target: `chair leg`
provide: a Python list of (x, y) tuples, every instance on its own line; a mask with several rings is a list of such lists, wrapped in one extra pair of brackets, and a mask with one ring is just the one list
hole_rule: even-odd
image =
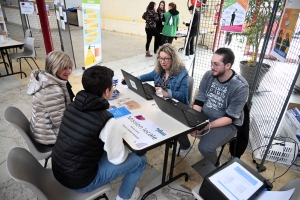
[(109, 200), (106, 194), (104, 192), (104, 194), (96, 198), (95, 199), (95, 200), (99, 200), (103, 198), (106, 200)]
[(32, 70), (33, 70), (32, 66), (30, 64), (27, 60), (27, 58), (24, 58), (25, 60), (28, 64)]
[(31, 57), (31, 58), (34, 62), (38, 69), (40, 69), (34, 59)]
[[(16, 60), (18, 61), (16, 62), (19, 62), (20, 69), (20, 73), (22, 70), (21, 69), (21, 58), (20, 58)], [(21, 80), (22, 78), (22, 73), (19, 74), (21, 74)]]
[(221, 150), (218, 157), (216, 162), (215, 165), (217, 168), (218, 166), (216, 165), (218, 165), (223, 151), (225, 146), (227, 143), (225, 143), (225, 144), (221, 146)]
[(179, 157), (181, 146), (181, 144), (180, 144), (178, 149), (177, 156), (178, 157)]
[(47, 164), (50, 157), (51, 159), (51, 155), (49, 155), (46, 159), (45, 157), (45, 161), (44, 168), (47, 168)]

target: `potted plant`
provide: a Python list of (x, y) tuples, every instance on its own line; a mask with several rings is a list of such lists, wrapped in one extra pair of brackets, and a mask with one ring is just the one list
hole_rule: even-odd
[[(247, 41), (247, 46), (249, 46), (252, 51), (251, 57), (249, 60), (240, 62), (240, 72), (243, 77), (248, 81), (249, 87), (253, 87), (252, 86), (257, 66), (257, 60), (259, 56), (259, 45), (262, 43), (265, 36), (265, 32), (267, 28), (272, 12), (274, 0), (249, 0), (248, 8), (245, 19), (245, 26), (244, 30), (242, 34)], [(260, 82), (263, 78), (265, 74), (269, 71), (270, 65), (263, 63), (260, 73), (259, 72), (260, 76), (257, 80), (256, 88), (258, 88)], [(280, 21), (280, 16), (276, 18), (272, 29), (275, 31), (276, 29), (276, 25)], [(282, 2), (278, 10), (279, 11), (283, 9), (283, 0), (281, 0)], [(243, 42), (243, 39), (240, 40)]]

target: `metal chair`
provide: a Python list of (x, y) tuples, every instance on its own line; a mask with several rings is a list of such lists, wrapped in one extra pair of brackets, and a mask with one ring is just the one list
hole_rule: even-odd
[[(34, 59), (36, 56), (34, 46), (34, 41), (35, 39), (31, 37), (27, 37), (25, 40), (24, 45), (24, 51), (20, 53), (13, 53), (9, 55), (10, 59), (16, 59), (20, 66), (20, 71), (22, 71), (21, 68), (21, 60), (23, 57), (28, 64), (32, 70), (34, 70), (33, 69), (29, 63), (27, 59), (27, 58), (31, 58), (34, 62), (38, 69), (40, 68), (38, 66)], [(22, 75), (21, 73), (21, 77), (22, 79)]]
[(52, 150), (53, 147), (48, 146), (38, 143), (33, 139), (31, 138), (30, 133), (30, 124), (27, 118), (26, 117), (18, 108), (14, 107), (9, 107), (5, 110), (4, 115), (4, 119), (16, 129), (17, 129), (24, 139), (30, 151), (37, 160), (41, 160), (45, 159), (45, 162), (44, 166), (46, 169), (48, 161), (48, 160), (51, 156)]
[(90, 192), (83, 193), (79, 193), (71, 189), (65, 187), (58, 182), (55, 178), (53, 174), (52, 169), (47, 169), (43, 168), (30, 152), (25, 149), (17, 147), (10, 150), (8, 154), (7, 161), (7, 169), (10, 176), (16, 181), (22, 184), (29, 189), (36, 195), (39, 200), (67, 200), (65, 199), (80, 200), (100, 199), (103, 198), (108, 199), (105, 193), (111, 190), (111, 185), (107, 184), (94, 190)]

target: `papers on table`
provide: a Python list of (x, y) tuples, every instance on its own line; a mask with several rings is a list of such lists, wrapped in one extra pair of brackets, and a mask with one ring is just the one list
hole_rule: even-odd
[(247, 199), (253, 195), (263, 184), (263, 182), (261, 181), (253, 175), (241, 165), (239, 163), (235, 162), (233, 163), (217, 173), (208, 178), (228, 199), (233, 199), (240, 200)]
[(154, 143), (158, 140), (160, 140), (169, 135), (169, 133), (168, 133), (153, 122), (145, 117), (145, 115), (138, 113), (134, 113), (136, 114), (131, 114), (121, 118), (116, 121), (124, 128), (123, 138), (124, 138), (132, 143), (139, 149), (141, 149), (146, 146), (150, 145)]
[(293, 189), (292, 189), (285, 191), (263, 191), (254, 199), (257, 200), (267, 200), (265, 199), (274, 200), (289, 200), (293, 194), (295, 189), (294, 187)]
[(111, 110), (107, 110), (112, 114), (113, 114), (114, 118), (117, 119), (121, 117), (123, 117), (132, 113), (124, 106), (117, 108), (115, 106), (111, 105), (112, 110), (111, 108)]

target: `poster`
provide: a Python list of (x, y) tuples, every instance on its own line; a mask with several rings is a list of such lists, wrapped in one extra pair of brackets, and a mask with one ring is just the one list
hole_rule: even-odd
[(34, 4), (31, 2), (20, 2), (20, 6), (21, 14), (26, 14), (33, 15), (34, 13)]
[(286, 6), (282, 15), (281, 21), (276, 35), (275, 38), (274, 46), (273, 46), (271, 54), (275, 57), (280, 61), (285, 61), (290, 47), (293, 39), (293, 36), (295, 33), (297, 22), (300, 18), (299, 19), (300, 7), (300, 1), (294, 0), (291, 0), (287, 1)]
[(243, 29), (243, 25), (245, 20), (246, 14), (247, 9), (249, 0), (227, 0), (224, 6), (224, 8), (221, 21), (220, 23), (221, 25), (221, 30), (231, 32), (236, 32), (241, 33)]
[(3, 32), (7, 32), (6, 24), (5, 23), (3, 13), (1, 6), (0, 4), (0, 24), (1, 30), (0, 30), (3, 34)]
[(101, 44), (101, 25), (100, 16), (101, 18), (100, 11), (100, 0), (82, 0), (82, 10), (83, 24), (84, 46), (84, 67), (89, 67), (94, 65), (102, 61)]
[(169, 136), (169, 134), (153, 122), (145, 117), (145, 116), (139, 113), (136, 113), (117, 119), (117, 123), (124, 128), (123, 138), (124, 138), (132, 143), (139, 149), (141, 149), (145, 147), (153, 144), (160, 140)]

